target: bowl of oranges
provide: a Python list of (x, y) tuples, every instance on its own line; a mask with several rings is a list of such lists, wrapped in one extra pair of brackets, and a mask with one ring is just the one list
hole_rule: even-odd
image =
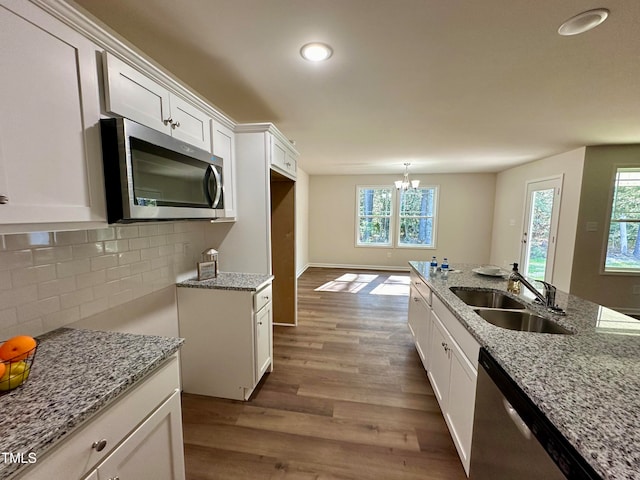
[(0, 393), (7, 392), (21, 385), (28, 379), (33, 363), (38, 344), (34, 338), (26, 335), (19, 335), (2, 342), (0, 346)]

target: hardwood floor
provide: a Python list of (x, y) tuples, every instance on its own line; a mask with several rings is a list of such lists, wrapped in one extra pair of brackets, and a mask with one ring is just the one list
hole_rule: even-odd
[[(385, 479), (441, 479), (454, 480), (466, 477), (406, 325), (408, 296), (371, 294), (373, 290), (392, 292), (408, 281), (408, 272), (399, 273), (310, 268), (299, 278), (298, 327), (274, 327), (274, 371), (265, 376), (248, 403), (187, 394), (183, 394), (183, 416), (187, 480), (221, 479)], [(330, 291), (315, 291), (320, 287), (350, 272), (349, 282), (336, 282), (326, 286)], [(375, 276), (370, 282), (364, 275)]]

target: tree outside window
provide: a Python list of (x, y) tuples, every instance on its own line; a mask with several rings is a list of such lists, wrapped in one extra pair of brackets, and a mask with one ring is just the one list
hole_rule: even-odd
[[(399, 191), (396, 198), (396, 188), (389, 186), (357, 186), (357, 209), (356, 246), (376, 246), (393, 247), (394, 238), (397, 247), (430, 248), (435, 248), (436, 228), (435, 216), (437, 199), (437, 187), (433, 186)], [(394, 206), (397, 199), (399, 205), (397, 210)]]
[(357, 236), (357, 245), (362, 246), (391, 246), (391, 236), (393, 204), (393, 189), (390, 187), (358, 187), (358, 204), (357, 223), (358, 227)]
[(640, 272), (640, 168), (618, 168), (616, 174), (613, 193), (610, 224), (605, 264), (605, 272)]
[(399, 227), (398, 246), (422, 247), (435, 248), (435, 212), (437, 191), (435, 187), (409, 189), (401, 192), (400, 197)]

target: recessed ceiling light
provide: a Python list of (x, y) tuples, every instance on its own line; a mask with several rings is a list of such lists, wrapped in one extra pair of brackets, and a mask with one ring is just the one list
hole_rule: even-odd
[(589, 31), (602, 23), (608, 18), (609, 10), (602, 8), (598, 8), (581, 13), (567, 20), (559, 27), (558, 32), (561, 35), (566, 36), (577, 35)]
[(300, 51), (301, 56), (305, 59), (310, 61), (317, 62), (326, 60), (331, 57), (333, 51), (330, 46), (323, 43), (309, 43), (303, 46)]

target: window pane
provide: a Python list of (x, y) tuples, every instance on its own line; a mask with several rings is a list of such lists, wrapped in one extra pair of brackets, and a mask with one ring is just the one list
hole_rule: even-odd
[(638, 238), (640, 223), (618, 222), (612, 221), (610, 227), (605, 265), (605, 270), (613, 271), (618, 270), (640, 270), (640, 239)]
[(434, 190), (431, 188), (424, 188), (420, 189), (410, 189), (402, 192), (401, 197), (400, 216), (433, 216), (434, 200)]
[(386, 217), (362, 217), (359, 221), (359, 231), (358, 244), (369, 245), (386, 245), (390, 244), (390, 218)]
[(614, 195), (612, 213), (612, 220), (640, 220), (640, 169), (626, 168), (621, 168), (617, 171)]
[(424, 218), (406, 217), (401, 219), (400, 224), (400, 232), (399, 241), (400, 245), (433, 246), (433, 218)]
[(386, 216), (391, 216), (391, 208), (392, 188), (363, 188), (359, 190), (359, 216), (373, 215)]

